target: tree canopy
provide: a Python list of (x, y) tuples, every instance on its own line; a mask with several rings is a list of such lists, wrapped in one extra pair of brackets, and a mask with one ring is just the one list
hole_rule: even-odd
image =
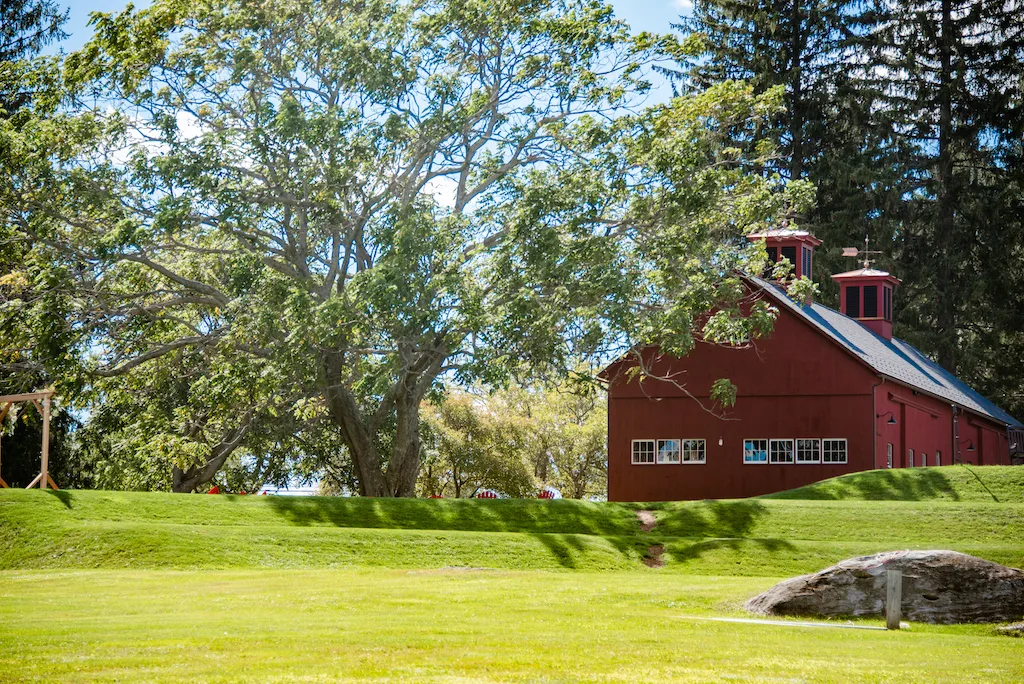
[(356, 3), (157, 0), (149, 9), (94, 16), (95, 37), (61, 64), (60, 76), (41, 68), (51, 108), (1, 132), (5, 178), (0, 186), (4, 218), (34, 245), (23, 276), (45, 284), (46, 305), (20, 306), (17, 314), (23, 342), (61, 378), (62, 389), (109, 422), (104, 448), (153, 457), (172, 468), (177, 492), (199, 488), (238, 451), (260, 460), (269, 451), (297, 461), (326, 448), (345, 451), (361, 494), (413, 496), (420, 467), (420, 405), (437, 383), (491, 382), (566, 373), (582, 358), (606, 359), (654, 344), (682, 355), (699, 339), (731, 339), (767, 331), (773, 313), (763, 303), (744, 313), (738, 268), (764, 257), (742, 235), (771, 225), (809, 198), (805, 187), (749, 172), (772, 154), (770, 146), (743, 153), (722, 132), (755, 128), (779, 109), (781, 92), (728, 82), (661, 106), (643, 107), (645, 66), (681, 46), (667, 38), (632, 34), (605, 5), (587, 0), (372, 0)]

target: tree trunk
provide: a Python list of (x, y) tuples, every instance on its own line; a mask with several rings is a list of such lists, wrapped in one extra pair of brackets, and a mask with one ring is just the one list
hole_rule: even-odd
[(396, 421), (392, 452), (386, 466), (377, 444), (377, 431), (379, 427), (374, 420), (366, 420), (354, 395), (344, 384), (342, 354), (328, 354), (324, 361), (327, 382), (326, 399), (331, 416), (341, 429), (343, 439), (350, 452), (358, 476), (361, 495), (377, 497), (414, 497), (420, 466), (420, 403), (439, 372), (442, 356), (439, 351), (436, 358), (431, 364), (405, 372), (388, 394), (382, 409), (392, 408)]
[(211, 482), (226, 460), (242, 442), (244, 436), (248, 429), (251, 416), (247, 416), (242, 425), (223, 436), (220, 442), (211, 451), (211, 456), (202, 466), (194, 466), (185, 471), (176, 466), (172, 466), (172, 491), (176, 493), (190, 493), (202, 486)]

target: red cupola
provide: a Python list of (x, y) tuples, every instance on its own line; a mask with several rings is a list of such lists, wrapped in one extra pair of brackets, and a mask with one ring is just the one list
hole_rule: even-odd
[(764, 240), (769, 261), (772, 265), (786, 258), (794, 268), (793, 276), (798, 278), (802, 276), (812, 278), (813, 255), (815, 246), (821, 245), (821, 241), (806, 231), (786, 229), (777, 229), (763, 232), (750, 234), (747, 238), (751, 241)]
[(874, 269), (867, 266), (857, 270), (831, 276), (840, 285), (840, 312), (859, 321), (877, 334), (888, 340), (892, 339), (893, 292), (901, 281), (887, 272)]

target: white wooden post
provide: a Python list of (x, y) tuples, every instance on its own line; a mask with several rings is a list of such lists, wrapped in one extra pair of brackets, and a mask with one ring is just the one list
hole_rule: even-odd
[(901, 612), (902, 572), (897, 570), (886, 570), (886, 628), (890, 630), (900, 630)]

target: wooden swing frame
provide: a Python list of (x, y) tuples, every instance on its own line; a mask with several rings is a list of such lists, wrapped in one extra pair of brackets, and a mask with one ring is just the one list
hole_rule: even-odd
[[(24, 402), (31, 402), (39, 411), (43, 419), (42, 434), (42, 450), (41, 471), (25, 489), (29, 489), (38, 484), (41, 489), (46, 489), (48, 484), (53, 490), (60, 490), (48, 472), (49, 450), (49, 437), (51, 402), (55, 394), (54, 390), (40, 392), (0, 396), (0, 425), (3, 422), (11, 408), (17, 403)], [(9, 488), (8, 484), (0, 477), (0, 487)], [(2, 433), (0, 433), (0, 441), (2, 441)]]

